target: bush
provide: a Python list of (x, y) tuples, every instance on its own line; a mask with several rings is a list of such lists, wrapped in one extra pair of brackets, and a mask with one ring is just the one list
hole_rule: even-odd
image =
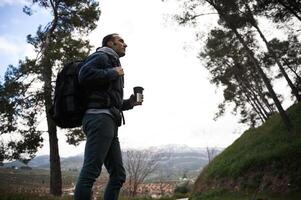
[(175, 194), (189, 194), (187, 193), (191, 192), (191, 186), (190, 186), (188, 181), (183, 183), (182, 183), (176, 186), (175, 190), (174, 191)]

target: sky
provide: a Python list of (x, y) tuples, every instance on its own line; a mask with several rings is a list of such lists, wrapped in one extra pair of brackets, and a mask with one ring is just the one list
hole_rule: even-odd
[[(200, 43), (196, 42), (195, 29), (191, 27), (180, 27), (170, 18), (179, 9), (175, 0), (164, 3), (159, 0), (101, 0), (100, 7), (102, 12), (97, 27), (88, 37), (91, 43), (95, 48), (99, 46), (103, 37), (110, 33), (119, 33), (124, 39), (128, 46), (126, 56), (120, 59), (125, 72), (125, 99), (131, 95), (135, 86), (144, 86), (144, 103), (125, 113), (126, 124), (119, 128), (119, 137), (122, 148), (144, 148), (174, 144), (192, 147), (227, 147), (240, 136), (246, 127), (238, 123), (238, 117), (233, 115), (229, 109), (225, 116), (214, 122), (213, 118), (219, 103), (223, 100), (221, 91), (209, 82), (210, 75), (197, 57), (200, 47)], [(35, 33), (39, 25), (45, 25), (50, 20), (48, 12), (37, 9), (33, 15), (29, 17), (22, 12), (25, 0), (0, 0), (0, 80), (3, 81), (3, 75), (7, 66), (11, 64), (16, 65), (19, 59), (24, 59), (25, 56), (33, 57), (34, 53), (30, 45), (26, 43), (26, 35)], [(76, 147), (66, 144), (63, 131), (59, 130), (58, 136), (59, 140), (60, 156), (65, 157), (83, 153), (85, 142)], [(196, 29), (203, 30), (204, 36), (216, 22), (216, 18), (212, 16), (204, 17)], [(44, 147), (38, 151), (38, 155), (49, 154), (48, 135), (44, 134)]]

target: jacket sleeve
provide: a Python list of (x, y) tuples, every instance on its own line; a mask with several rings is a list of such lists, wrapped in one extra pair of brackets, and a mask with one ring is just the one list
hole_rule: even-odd
[(118, 78), (118, 73), (112, 68), (115, 66), (112, 66), (107, 55), (99, 53), (95, 53), (88, 57), (87, 59), (81, 68), (79, 72), (79, 83), (83, 85), (101, 85), (109, 82)]
[(122, 111), (133, 109), (134, 105), (131, 103), (131, 99), (125, 99), (127, 100), (123, 100), (122, 109)]

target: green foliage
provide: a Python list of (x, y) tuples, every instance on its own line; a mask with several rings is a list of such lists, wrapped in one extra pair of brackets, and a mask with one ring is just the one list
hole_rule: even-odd
[[(52, 18), (50, 22), (44, 26), (40, 25), (35, 35), (29, 34), (27, 38), (28, 43), (32, 45), (36, 53), (35, 58), (26, 58), (22, 61), (20, 60), (18, 66), (8, 66), (3, 83), (0, 83), (0, 104), (2, 105), (0, 109), (0, 135), (5, 134), (9, 134), (15, 139), (6, 143), (2, 142), (0, 148), (0, 162), (5, 159), (19, 159), (25, 162), (33, 158), (38, 148), (42, 146), (43, 139), (42, 132), (37, 126), (46, 118), (50, 136), (56, 137), (56, 130), (48, 116), (46, 111), (49, 110), (53, 93), (54, 81), (56, 73), (63, 65), (63, 63), (81, 59), (88, 55), (92, 45), (85, 38), (89, 32), (96, 28), (96, 23), (100, 15), (100, 11), (98, 7), (99, 3), (94, 0), (82, 0), (78, 1), (72, 0), (64, 0), (60, 1), (54, 0), (32, 0), (31, 6), (25, 6), (23, 11), (29, 15), (34, 14), (32, 6), (36, 4), (50, 13)], [(73, 144), (78, 144), (78, 141), (83, 140), (83, 134), (78, 131), (68, 133), (68, 141)], [(49, 141), (56, 141), (54, 138)]]
[(175, 191), (174, 189), (174, 193), (179, 194), (186, 194), (190, 192), (191, 190), (191, 188), (188, 181), (183, 183), (182, 183), (176, 186)]
[[(301, 4), (295, 1), (276, 1), (272, 0), (266, 1), (242, 0), (205, 0), (201, 1), (193, 0), (187, 0), (182, 2), (183, 6), (183, 11), (182, 16), (177, 14), (176, 19), (180, 24), (192, 23), (196, 25), (198, 17), (199, 18), (206, 14), (199, 11), (204, 10), (203, 4), (207, 3), (219, 16), (218, 22), (219, 26), (214, 28), (207, 37), (206, 45), (204, 49), (200, 54), (200, 59), (205, 60), (208, 69), (212, 76), (211, 82), (219, 86), (223, 86), (224, 96), (224, 101), (219, 105), (219, 109), (215, 119), (222, 115), (225, 111), (226, 105), (234, 105), (233, 111), (240, 114), (242, 123), (248, 123), (251, 127), (255, 127), (259, 124), (266, 121), (277, 108), (281, 115), (288, 129), (292, 129), (290, 121), (283, 110), (280, 100), (280, 95), (276, 94), (270, 82), (273, 78), (273, 74), (268, 70), (264, 71), (262, 68), (270, 69), (277, 64), (280, 70), (277, 77), (285, 77), (296, 99), (300, 101), (301, 79), (293, 65), (298, 60), (293, 58), (293, 62), (286, 61), (281, 61), (280, 55), (277, 50), (277, 45), (270, 45), (266, 38), (260, 29), (258, 23), (257, 18), (260, 13), (265, 12), (261, 8), (269, 8), (268, 12), (272, 10), (282, 12), (281, 16), (287, 17), (284, 21), (288, 21), (294, 16), (298, 18)], [(257, 39), (258, 34), (268, 48), (268, 53), (262, 47), (262, 41)], [(292, 71), (289, 75), (283, 67), (283, 62), (287, 64), (287, 70)], [(296, 32), (291, 31), (291, 35), (296, 35)], [(275, 104), (275, 106), (270, 103), (270, 98)], [(282, 55), (286, 48), (282, 45), (283, 50)], [(277, 9), (271, 7), (277, 5)], [(295, 74), (294, 77), (290, 77), (291, 74)], [(282, 58), (288, 59), (287, 55)], [(291, 79), (294, 78), (295, 85)]]
[[(273, 0), (264, 1), (246, 0), (205, 0), (201, 1), (195, 0), (184, 0), (183, 5), (183, 15), (175, 17), (180, 24), (197, 23), (196, 19), (202, 17), (203, 4), (207, 3), (219, 15), (218, 26), (211, 30), (207, 38), (205, 47), (201, 47), (200, 59), (206, 62), (206, 67), (212, 76), (211, 82), (223, 88), (225, 101), (219, 105), (219, 110), (217, 117), (225, 113), (226, 104), (234, 104), (234, 113), (239, 112), (242, 117), (240, 122), (249, 123), (252, 128), (261, 123), (265, 123), (261, 127), (248, 130), (232, 145), (214, 160), (213, 164), (208, 166), (200, 176), (198, 182), (203, 182), (203, 187), (208, 187), (210, 181), (225, 179), (234, 179), (245, 176), (247, 172), (260, 173), (251, 180), (243, 183), (246, 188), (257, 188), (266, 169), (273, 175), (284, 176), (289, 173), (290, 181), (295, 187), (300, 189), (300, 172), (297, 167), (301, 164), (298, 158), (301, 154), (300, 145), (300, 122), (292, 116), (294, 107), (290, 111), (290, 119), (286, 115), (279, 99), (280, 95), (275, 93), (271, 83), (274, 77), (270, 70), (275, 66), (276, 60), (281, 73), (277, 74), (277, 78), (285, 76), (298, 102), (301, 82), (299, 67), (295, 67), (298, 62), (298, 48), (288, 48), (288, 46), (298, 46), (298, 32), (290, 28), (290, 35), (287, 41), (281, 41), (273, 40), (268, 42), (260, 30), (256, 18), (260, 15), (264, 14), (275, 22), (291, 22), (290, 26), (296, 25), (292, 19), (300, 20), (300, 2), (284, 0), (279, 1)], [(291, 132), (286, 132), (285, 126), (289, 131), (292, 127), (291, 117), (297, 134), (289, 136)], [(269, 52), (260, 47), (263, 40)], [(295, 78), (295, 85), (291, 84), (290, 78), (293, 74)], [(286, 64), (286, 69), (281, 68), (280, 64)], [(276, 108), (279, 110), (280, 116), (275, 114)], [(289, 74), (284, 70), (290, 70)], [(272, 99), (275, 104), (271, 105)], [(295, 87), (299, 88), (297, 93)], [(262, 41), (258, 39), (258, 34)], [(287, 52), (292, 49), (291, 53)], [(300, 113), (300, 106), (298, 112)]]
[[(121, 200), (152, 200), (155, 198), (148, 197), (132, 197), (134, 198), (128, 197), (122, 197), (122, 196), (118, 198)], [(156, 198), (158, 200), (175, 200), (179, 198), (184, 198), (184, 196), (175, 196), (171, 197), (166, 197)]]
[[(288, 113), (296, 128), (296, 132), (295, 135), (289, 135), (286, 130), (279, 116), (280, 115), (274, 115), (264, 124), (258, 128), (250, 129), (246, 132), (230, 146), (215, 158), (212, 162), (201, 174), (197, 181), (196, 186), (201, 182), (204, 184), (208, 181), (212, 180), (216, 180), (216, 181), (229, 178), (233, 180), (243, 177), (245, 181), (241, 181), (241, 187), (247, 189), (256, 189), (260, 184), (265, 173), (269, 173), (269, 175), (277, 177), (288, 176), (291, 190), (301, 191), (301, 171), (299, 166), (301, 166), (301, 133), (301, 105), (300, 103), (289, 108)], [(247, 181), (247, 176), (253, 173), (253, 178)]]
[(254, 200), (282, 200), (299, 200), (300, 196), (301, 195), (297, 193), (291, 194), (277, 194), (277, 195), (261, 193), (241, 193), (237, 192), (233, 193), (222, 190), (215, 190), (213, 191), (205, 192), (197, 194), (192, 195), (190, 199), (191, 200)]
[[(206, 46), (200, 54), (201, 58), (208, 64), (205, 66), (209, 71), (211, 75), (211, 82), (223, 88), (224, 100), (219, 106), (219, 110), (215, 118), (222, 116), (225, 112), (226, 104), (234, 104), (233, 112), (240, 114), (242, 123), (247, 123), (253, 127), (259, 123), (267, 119), (273, 110), (273, 104), (267, 103), (269, 98), (267, 91), (261, 78), (257, 70), (254, 69), (254, 66), (244, 48), (235, 36), (232, 31), (225, 30), (220, 28), (216, 28), (211, 30), (206, 42)], [(254, 50), (259, 49), (254, 44), (255, 36), (251, 33), (249, 33), (244, 37), (247, 44), (253, 45)]]
[[(292, 78), (294, 83), (299, 90), (300, 92), (301, 88), (300, 85), (298, 85), (301, 80), (300, 71), (301, 56), (300, 55), (301, 44), (297, 36), (291, 33), (290, 33), (287, 40), (280, 40), (276, 38), (272, 39), (269, 43), (270, 47), (276, 52), (279, 57), (282, 64), (286, 70), (287, 71), (291, 74), (292, 74)], [(263, 61), (267, 67), (271, 67), (275, 65), (275, 61), (269, 54), (265, 54), (263, 60)], [(282, 78), (283, 74), (282, 73), (278, 73), (275, 78)]]

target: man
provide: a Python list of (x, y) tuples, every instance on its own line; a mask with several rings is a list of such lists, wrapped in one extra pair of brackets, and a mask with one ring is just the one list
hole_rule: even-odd
[(117, 200), (120, 189), (125, 181), (126, 177), (125, 170), (123, 166), (121, 152), (118, 137), (118, 126), (120, 126), (122, 121), (124, 122), (122, 111), (132, 109), (134, 106), (143, 104), (137, 101), (133, 94), (128, 100), (123, 100), (124, 71), (120, 63), (119, 58), (125, 56), (125, 51), (127, 46), (123, 39), (117, 34), (111, 34), (104, 37), (102, 43), (102, 47), (97, 49), (97, 51), (88, 57), (82, 67), (79, 73), (79, 81), (84, 91), (84, 100), (87, 109), (83, 118), (83, 130), (87, 138), (86, 142), (83, 166), (79, 176), (75, 191), (74, 200), (91, 200), (91, 190), (96, 178), (100, 175), (103, 164), (104, 164), (109, 174), (109, 180), (104, 195), (104, 200)]

